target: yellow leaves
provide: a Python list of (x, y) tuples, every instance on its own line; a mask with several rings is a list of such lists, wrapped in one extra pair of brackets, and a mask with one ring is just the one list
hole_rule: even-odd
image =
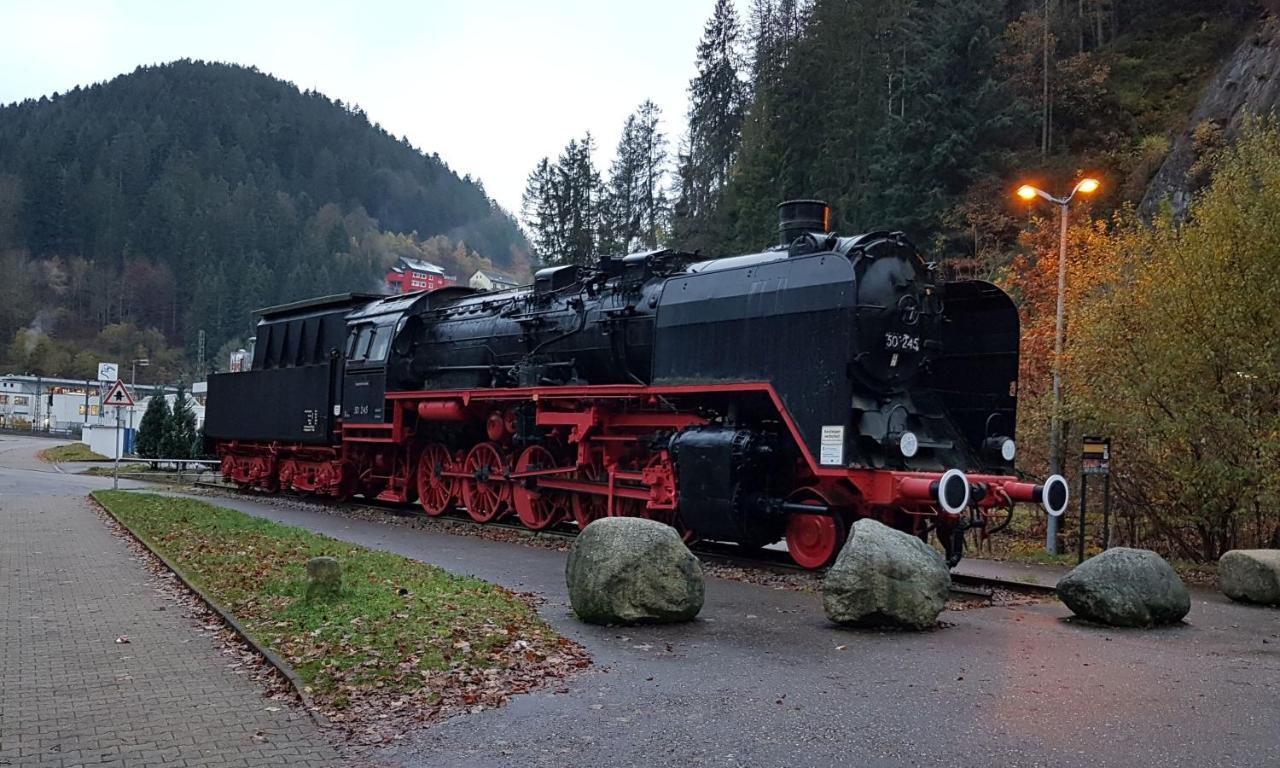
[[(1191, 207), (1191, 220), (1181, 224), (1165, 221), (1150, 227), (1129, 219), (1113, 231), (1072, 237), (1091, 270), (1070, 273), (1080, 286), (1070, 294), (1067, 372), (1070, 411), (1089, 428), (1114, 435), (1122, 461), (1143, 471), (1128, 474), (1123, 495), (1144, 500), (1140, 514), (1160, 517), (1162, 529), (1177, 540), (1181, 526), (1195, 526), (1206, 557), (1237, 534), (1233, 518), (1248, 510), (1276, 510), (1279, 487), (1264, 458), (1280, 454), (1275, 435), (1280, 384), (1280, 200), (1280, 135), (1273, 122), (1251, 126), (1234, 149), (1221, 153), (1212, 184)], [(1276, 522), (1273, 512), (1258, 512), (1249, 535), (1260, 540)], [(1032, 305), (1031, 325), (1042, 323), (1043, 306)]]

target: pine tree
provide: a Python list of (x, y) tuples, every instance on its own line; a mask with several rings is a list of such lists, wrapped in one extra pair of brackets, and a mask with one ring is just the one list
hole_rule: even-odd
[(910, 69), (902, 75), (906, 85), (889, 98), (890, 109), (875, 138), (866, 184), (877, 192), (863, 203), (862, 215), (871, 227), (890, 222), (920, 240), (941, 228), (943, 216), (975, 181), (1000, 170), (1010, 148), (1035, 119), (994, 74), (1004, 20), (1000, 8), (964, 0), (935, 0), (926, 13), (909, 3), (897, 45), (901, 61), (908, 62)]
[(604, 229), (602, 214), (604, 187), (593, 161), (594, 140), (588, 132), (581, 140), (571, 139), (554, 164), (545, 158), (530, 172), (523, 197), (522, 216), (533, 237), (535, 251), (544, 262), (550, 264), (589, 264), (596, 258)]
[(696, 54), (697, 73), (690, 83), (689, 89), (691, 102), (688, 117), (687, 155), (681, 158), (678, 233), (680, 237), (697, 239), (700, 234), (705, 237), (711, 227), (711, 219), (716, 212), (739, 150), (747, 102), (747, 85), (742, 76), (742, 57), (740, 49), (740, 27), (732, 0), (717, 0), (711, 17), (706, 24)]
[(176, 459), (187, 459), (191, 457), (191, 450), (196, 438), (195, 416), (188, 397), (180, 383), (161, 443), (161, 458)]
[(587, 265), (596, 259), (600, 219), (601, 178), (593, 163), (594, 138), (588, 132), (581, 141), (571, 140), (560, 157), (556, 167), (555, 203), (557, 212), (559, 234), (564, 248), (559, 255), (560, 263)]
[(135, 451), (141, 458), (162, 458), (161, 450), (171, 417), (169, 406), (162, 390), (157, 388), (152, 394), (141, 420), (136, 438)]
[(647, 100), (626, 120), (610, 172), (610, 179), (602, 208), (601, 252), (629, 252), (642, 248), (654, 249), (663, 237), (669, 213), (665, 185), (668, 158), (666, 136), (660, 131), (661, 111), (652, 101)]
[(536, 255), (549, 263), (555, 260), (555, 255), (561, 252), (563, 246), (558, 237), (557, 211), (555, 201), (555, 169), (548, 157), (543, 157), (528, 175), (526, 188), (522, 198), (522, 219), (531, 237), (531, 244)]

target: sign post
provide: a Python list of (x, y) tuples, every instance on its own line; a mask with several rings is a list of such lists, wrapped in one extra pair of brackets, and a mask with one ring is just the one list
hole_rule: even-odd
[(1110, 500), (1109, 485), (1110, 448), (1111, 444), (1110, 438), (1084, 437), (1082, 441), (1082, 462), (1080, 504), (1080, 514), (1078, 538), (1078, 563), (1083, 563), (1085, 548), (1085, 530), (1088, 480), (1090, 476), (1099, 475), (1103, 477), (1104, 483), (1103, 525), (1102, 544), (1104, 550), (1109, 546), (1109, 504)]
[(132, 395), (121, 381), (117, 377), (103, 396), (102, 401), (103, 407), (111, 406), (116, 409), (115, 453), (113, 471), (113, 489), (118, 489), (118, 470), (123, 447), (123, 421), (122, 408), (131, 407), (135, 404)]

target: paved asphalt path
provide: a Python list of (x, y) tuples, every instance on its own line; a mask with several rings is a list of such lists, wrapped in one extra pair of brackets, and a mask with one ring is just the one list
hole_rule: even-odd
[(570, 614), (563, 575), (565, 553), (285, 507), (236, 496), (216, 503), (339, 538), (399, 553), (546, 597), (543, 613), (561, 632), (588, 646), (596, 662), (593, 669), (570, 680), (567, 692), (519, 696), (502, 709), (457, 718), (407, 738), (404, 746), (383, 756), (410, 766), (887, 766), (1196, 766), (1280, 765), (1280, 611), (1234, 605), (1212, 591), (1195, 591), (1191, 615), (1184, 626), (1151, 631), (1105, 629), (1073, 623), (1060, 603), (945, 613), (946, 627), (925, 633), (841, 630), (824, 621), (819, 597), (711, 578), (705, 607), (696, 623), (673, 627), (598, 628), (580, 624)]
[(304, 712), (264, 699), (262, 686), (229, 666), (233, 659), (222, 654), (217, 640), (185, 615), (184, 607), (157, 590), (149, 572), (122, 539), (112, 533), (83, 497), (91, 489), (111, 486), (110, 479), (68, 475), (33, 458), (37, 449), (63, 441), (0, 437), (0, 765), (39, 768), (166, 766), (180, 767), (337, 766), (342, 759)]

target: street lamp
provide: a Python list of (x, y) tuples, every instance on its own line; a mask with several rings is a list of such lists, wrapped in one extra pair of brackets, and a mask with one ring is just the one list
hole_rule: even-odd
[[(1100, 182), (1092, 178), (1084, 178), (1078, 182), (1067, 197), (1055, 197), (1029, 184), (1021, 186), (1017, 191), (1017, 196), (1030, 203), (1038, 197), (1060, 207), (1061, 214), (1056, 311), (1055, 342), (1053, 377), (1053, 408), (1051, 426), (1050, 474), (1061, 474), (1063, 461), (1061, 439), (1061, 404), (1061, 369), (1064, 329), (1064, 305), (1066, 285), (1066, 258), (1069, 204), (1077, 194), (1091, 194), (1099, 189)], [(1057, 554), (1057, 538), (1060, 526), (1060, 518), (1050, 515), (1048, 522), (1046, 548), (1050, 554)]]
[[(131, 378), (130, 389), (136, 402), (137, 397), (136, 390), (136, 370), (138, 366), (146, 367), (150, 365), (149, 358), (137, 358), (131, 360)], [(134, 416), (135, 406), (130, 404), (129, 411), (129, 428), (132, 433), (134, 425)]]

